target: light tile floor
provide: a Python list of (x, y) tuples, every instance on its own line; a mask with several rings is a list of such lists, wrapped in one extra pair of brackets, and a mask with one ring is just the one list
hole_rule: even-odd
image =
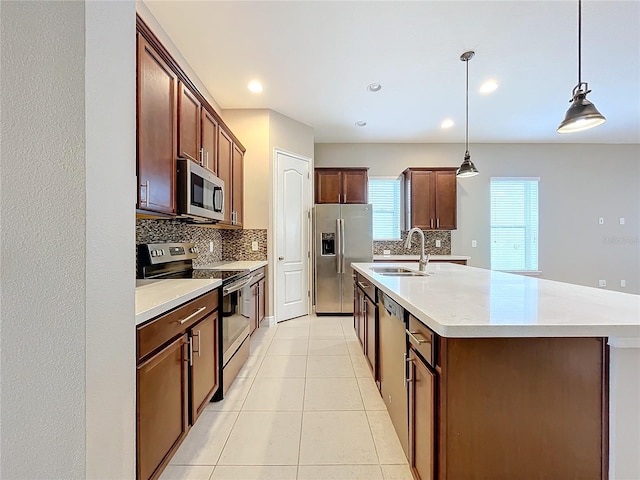
[(208, 405), (159, 480), (412, 480), (405, 457), (384, 404), (377, 390), (353, 329), (353, 317), (325, 317), (307, 316), (281, 323), (274, 327), (262, 327), (251, 337), (251, 354), (223, 401)]

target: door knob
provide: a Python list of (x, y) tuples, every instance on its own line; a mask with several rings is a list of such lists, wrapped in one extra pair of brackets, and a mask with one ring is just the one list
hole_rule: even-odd
[(284, 256), (279, 256), (278, 260), (279, 259), (280, 260), (284, 260)]

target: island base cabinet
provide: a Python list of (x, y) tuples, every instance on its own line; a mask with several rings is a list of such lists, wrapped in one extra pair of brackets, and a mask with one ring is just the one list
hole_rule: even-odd
[(434, 480), (435, 434), (435, 394), (436, 376), (426, 365), (410, 347), (408, 356), (409, 416), (409, 462), (415, 480)]
[[(438, 356), (438, 400), (438, 447), (437, 478), (444, 480), (493, 479), (525, 480), (534, 479), (608, 479), (608, 364), (605, 338), (441, 338)], [(416, 435), (429, 435), (416, 430)]]
[(188, 355), (186, 351), (188, 339), (186, 333), (137, 367), (138, 412), (137, 417), (138, 443), (137, 454), (137, 476), (139, 480), (157, 478), (168, 461), (182, 441), (188, 430)]

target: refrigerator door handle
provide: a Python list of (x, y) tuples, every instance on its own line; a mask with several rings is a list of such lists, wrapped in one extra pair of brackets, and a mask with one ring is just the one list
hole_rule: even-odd
[(342, 219), (340, 220), (341, 224), (341, 236), (342, 244), (340, 249), (341, 251), (341, 273), (345, 273), (346, 272), (345, 263), (345, 249), (346, 245), (345, 236), (345, 221), (346, 220)]
[(337, 236), (336, 249), (336, 269), (338, 274), (342, 273), (341, 269), (342, 263), (341, 259), (342, 257), (342, 252), (341, 223), (341, 219), (337, 217), (336, 222), (336, 232)]

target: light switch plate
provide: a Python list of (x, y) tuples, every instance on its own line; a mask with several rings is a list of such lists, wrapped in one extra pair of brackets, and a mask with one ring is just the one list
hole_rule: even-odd
[(441, 246), (441, 240), (436, 240), (435, 243), (436, 248), (440, 248)]
[(476, 248), (477, 246), (477, 242), (476, 240), (472, 240), (471, 244), (472, 248)]
[(599, 287), (606, 287), (606, 280), (599, 280)]
[(258, 241), (252, 241), (251, 245), (252, 251), (257, 251), (258, 249)]
[(209, 245), (210, 251), (211, 252), (215, 251), (214, 250), (214, 245), (213, 241), (210, 241), (210, 247)]

